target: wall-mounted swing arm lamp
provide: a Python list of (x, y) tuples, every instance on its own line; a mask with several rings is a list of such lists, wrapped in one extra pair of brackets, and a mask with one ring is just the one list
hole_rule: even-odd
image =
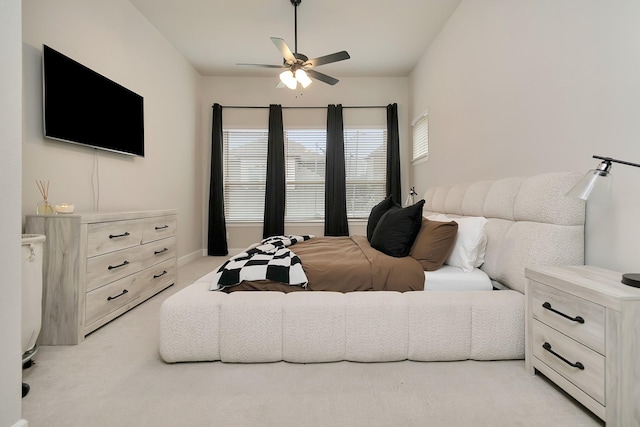
[[(585, 175), (566, 195), (574, 197), (584, 200), (603, 200), (608, 195), (611, 184), (611, 173), (612, 163), (617, 163), (631, 166), (640, 167), (640, 164), (620, 160), (601, 156), (593, 155), (593, 157), (602, 161), (596, 169), (589, 170)], [(636, 273), (626, 273), (622, 275), (622, 283), (631, 286), (640, 288), (640, 274)]]

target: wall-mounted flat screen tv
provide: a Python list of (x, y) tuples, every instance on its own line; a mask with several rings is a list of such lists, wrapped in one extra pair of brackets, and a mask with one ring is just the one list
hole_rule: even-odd
[(53, 49), (43, 45), (43, 71), (44, 135), (49, 138), (125, 154), (144, 157), (144, 118), (143, 97)]

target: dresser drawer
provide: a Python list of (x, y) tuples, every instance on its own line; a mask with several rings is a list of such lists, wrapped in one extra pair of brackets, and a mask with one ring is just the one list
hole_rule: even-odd
[[(534, 356), (575, 385), (601, 404), (605, 406), (605, 357), (598, 353), (534, 319), (533, 324), (533, 336), (532, 343)], [(574, 363), (578, 362), (583, 365), (584, 369), (572, 366), (565, 361)], [(562, 356), (566, 361), (562, 360)]]
[(166, 216), (154, 218), (150, 218), (146, 220), (143, 229), (142, 243), (146, 243), (176, 235), (177, 220), (175, 215), (170, 216)]
[[(588, 347), (604, 355), (605, 351), (605, 307), (548, 286), (532, 281), (530, 288), (532, 303), (532, 317), (569, 336)], [(576, 321), (578, 317), (583, 321)]]
[(87, 293), (86, 298), (86, 317), (85, 324), (89, 325), (112, 312), (142, 296), (148, 291), (163, 284), (169, 284), (175, 281), (176, 273), (174, 260), (170, 259), (153, 266), (137, 273), (133, 274)]
[(87, 260), (87, 269), (86, 273), (87, 281), (86, 290), (88, 292), (107, 284), (149, 267), (162, 261), (175, 257), (176, 252), (175, 237), (160, 240), (144, 245), (134, 247), (93, 257)]
[(142, 239), (143, 229), (143, 221), (139, 220), (124, 220), (122, 221), (115, 221), (99, 223), (92, 223), (87, 225), (87, 258), (139, 245)]

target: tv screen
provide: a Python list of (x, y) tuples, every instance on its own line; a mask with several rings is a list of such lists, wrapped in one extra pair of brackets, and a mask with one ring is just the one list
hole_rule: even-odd
[(45, 137), (120, 153), (144, 157), (144, 128), (143, 97), (107, 78), (44, 44), (43, 49), (43, 75), (44, 131)]

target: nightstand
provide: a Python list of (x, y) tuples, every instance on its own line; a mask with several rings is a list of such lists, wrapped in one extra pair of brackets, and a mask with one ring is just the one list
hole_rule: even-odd
[(526, 284), (526, 328), (525, 367), (533, 375), (539, 371), (611, 426), (640, 426), (640, 289), (621, 284), (621, 273), (590, 266), (549, 267), (525, 268)]

